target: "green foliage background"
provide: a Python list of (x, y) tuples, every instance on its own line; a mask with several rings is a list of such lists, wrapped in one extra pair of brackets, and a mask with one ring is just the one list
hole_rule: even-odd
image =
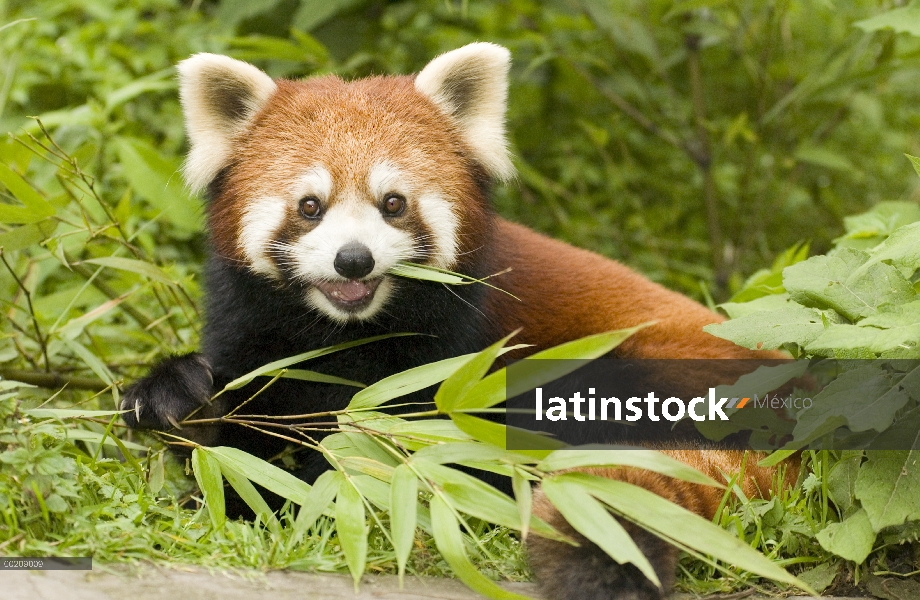
[[(885, 2), (662, 0), (640, 2), (604, 0), (505, 1), (245, 0), (181, 3), (168, 0), (0, 0), (0, 129), (14, 135), (0, 140), (0, 304), (0, 375), (64, 392), (0, 383), (5, 451), (0, 456), (0, 549), (41, 553), (58, 548), (112, 559), (150, 557), (237, 566), (355, 569), (329, 519), (320, 518), (304, 545), (302, 530), (233, 523), (209, 530), (215, 514), (179, 509), (181, 470), (157, 452), (140, 463), (112, 460), (129, 436), (110, 436), (119, 426), (110, 413), (83, 415), (80, 426), (51, 414), (19, 412), (47, 402), (111, 411), (120, 383), (138, 376), (161, 355), (196, 348), (203, 241), (200, 202), (185, 191), (178, 173), (185, 145), (172, 65), (196, 51), (220, 52), (252, 62), (278, 77), (334, 72), (345, 77), (418, 71), (434, 54), (482, 39), (507, 45), (513, 53), (508, 127), (520, 180), (495, 190), (498, 212), (555, 236), (622, 260), (657, 280), (696, 297), (727, 304), (739, 344), (758, 336), (766, 312), (787, 301), (782, 269), (806, 257), (808, 249), (780, 254), (805, 239), (821, 255), (836, 246), (869, 252), (899, 227), (916, 220), (916, 180), (904, 153), (919, 154), (920, 5)], [(827, 489), (828, 471), (864, 468), (863, 456), (815, 453), (811, 483), (794, 496), (766, 504), (732, 503), (721, 522), (782, 565), (820, 563), (838, 569), (835, 555), (860, 564), (870, 551), (913, 539), (909, 530), (885, 541), (857, 494)], [(870, 351), (880, 336), (871, 315), (845, 315), (818, 300), (791, 308), (839, 315), (821, 326), (861, 328), (874, 339), (864, 343), (847, 334), (820, 347), (788, 330), (778, 344), (803, 354)], [(506, 532), (472, 527), (474, 561), (492, 575), (525, 577), (517, 544)], [(382, 526), (372, 528), (364, 556), (372, 569), (395, 570), (398, 561)], [(686, 567), (684, 583), (710, 592), (734, 586), (703, 561)], [(412, 570), (423, 573), (447, 571), (431, 538), (421, 537)], [(855, 555), (845, 536), (817, 535), (838, 521), (847, 522)], [(903, 201), (856, 221), (843, 219), (890, 199)], [(901, 273), (911, 289), (895, 304), (908, 304), (916, 286), (910, 264)], [(917, 345), (915, 328), (899, 344)], [(198, 457), (199, 474), (207, 471), (208, 459)], [(495, 560), (508, 551), (518, 559)]]

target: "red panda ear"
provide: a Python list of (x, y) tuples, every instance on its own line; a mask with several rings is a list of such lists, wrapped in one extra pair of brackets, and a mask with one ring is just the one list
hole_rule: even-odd
[(245, 129), (253, 117), (265, 104), (276, 89), (276, 84), (268, 75), (250, 64), (220, 55), (200, 53), (178, 64), (180, 97), (191, 148), (184, 167), (185, 178), (190, 188), (197, 192), (204, 189), (227, 163), (230, 155), (233, 138)]
[(500, 180), (506, 180), (514, 177), (514, 168), (509, 158), (505, 133), (505, 119), (507, 92), (507, 76), (510, 64), (510, 52), (503, 47), (490, 43), (473, 43), (441, 55), (430, 62), (415, 78), (415, 88), (429, 97), (446, 113), (455, 119), (476, 158), (490, 174)]

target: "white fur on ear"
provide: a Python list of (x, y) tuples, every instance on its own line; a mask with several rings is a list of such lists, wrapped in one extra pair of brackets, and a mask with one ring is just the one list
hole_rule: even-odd
[(252, 118), (265, 104), (276, 89), (276, 85), (270, 77), (253, 65), (221, 55), (199, 53), (178, 64), (180, 98), (191, 148), (184, 166), (184, 175), (187, 183), (194, 192), (201, 192), (226, 164), (230, 155), (233, 138), (244, 130)]
[(496, 44), (480, 42), (467, 45), (439, 56), (430, 62), (415, 78), (415, 88), (430, 97), (442, 110), (455, 119), (460, 126), (466, 141), (472, 149), (476, 158), (490, 174), (500, 180), (507, 180), (514, 176), (515, 171), (508, 154), (504, 123), (505, 119), (507, 92), (507, 76), (510, 65), (510, 52), (505, 48)]

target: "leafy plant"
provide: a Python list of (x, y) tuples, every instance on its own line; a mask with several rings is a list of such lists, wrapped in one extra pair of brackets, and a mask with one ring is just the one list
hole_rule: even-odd
[[(836, 240), (836, 247), (826, 255), (802, 259), (781, 269), (781, 284), (764, 289), (764, 276), (755, 276), (738, 295), (747, 301), (721, 305), (732, 319), (724, 323), (706, 327), (709, 332), (749, 348), (786, 349), (799, 358), (875, 359), (839, 363), (844, 372), (814, 397), (814, 406), (797, 413), (789, 445), (801, 447), (821, 440), (836, 448), (858, 439), (864, 448), (894, 440), (915, 442), (920, 385), (920, 309), (916, 276), (920, 266), (920, 211), (914, 203), (887, 202), (845, 221), (846, 233)], [(828, 523), (815, 537), (826, 551), (861, 565), (875, 548), (915, 539), (920, 511), (920, 474), (915, 443), (902, 449), (825, 451), (827, 495), (837, 509), (839, 521)]]

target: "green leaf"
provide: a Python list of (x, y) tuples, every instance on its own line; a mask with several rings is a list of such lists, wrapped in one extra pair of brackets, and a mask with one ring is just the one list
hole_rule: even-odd
[(55, 214), (55, 208), (26, 181), (5, 164), (0, 163), (0, 181), (12, 194), (18, 200), (25, 206), (21, 207), (0, 203), (0, 222), (7, 223), (21, 223), (26, 224), (40, 221)]
[(906, 450), (904, 451), (875, 451), (867, 453), (868, 460), (860, 468), (856, 483), (856, 496), (866, 511), (873, 530), (877, 532), (886, 527), (902, 524), (906, 521), (920, 519), (920, 450)]
[(916, 37), (920, 37), (920, 0), (912, 0), (907, 6), (894, 9), (876, 16), (856, 22), (853, 25), (867, 32), (873, 32), (885, 29), (891, 29), (898, 33), (906, 33)]
[(472, 353), (423, 365), (392, 375), (373, 384), (355, 394), (348, 406), (349, 409), (362, 409), (376, 407), (392, 399), (410, 394), (436, 384), (447, 378), (478, 354)]
[(326, 511), (337, 495), (339, 486), (344, 477), (340, 472), (330, 470), (323, 473), (316, 479), (305, 501), (297, 515), (294, 527), (296, 540), (302, 540), (308, 529), (314, 525), (319, 517)]
[(248, 373), (228, 383), (222, 391), (238, 389), (246, 385), (258, 377), (287, 367), (292, 365), (340, 351), (389, 338), (416, 335), (411, 333), (396, 333), (376, 336), (309, 351), (290, 357), (271, 362)]
[(270, 377), (279, 376), (283, 378), (342, 385), (361, 388), (367, 387), (363, 383), (317, 372), (316, 371), (297, 369), (279, 369), (261, 374), (260, 376)]
[(524, 541), (528, 536), (532, 519), (532, 508), (533, 502), (532, 497), (533, 493), (532, 488), (531, 479), (518, 469), (514, 469), (512, 473), (512, 487), (518, 509), (520, 521), (522, 525), (521, 530), (521, 537)]
[(264, 487), (270, 491), (298, 504), (303, 505), (309, 501), (311, 486), (288, 472), (274, 465), (236, 448), (221, 446), (208, 448), (208, 452), (223, 466), (227, 466), (246, 478)]
[(184, 186), (179, 171), (180, 164), (178, 160), (164, 158), (157, 149), (141, 139), (122, 137), (115, 137), (112, 142), (117, 151), (123, 174), (133, 190), (145, 198), (160, 211), (162, 217), (183, 231), (190, 233), (201, 231), (201, 204), (191, 197)]
[(414, 543), (417, 518), (418, 490), (418, 480), (408, 465), (404, 464), (399, 466), (394, 470), (391, 482), (390, 495), (390, 517), (391, 535), (398, 565), (398, 575), (402, 586), (406, 564)]
[(533, 462), (532, 458), (521, 454), (505, 450), (492, 445), (472, 442), (457, 442), (455, 443), (441, 443), (425, 447), (413, 454), (409, 461), (422, 460), (436, 464), (461, 463), (473, 461), (490, 462), (503, 462), (507, 464), (516, 464)]
[(682, 462), (654, 450), (633, 448), (619, 449), (602, 449), (582, 446), (563, 449), (553, 452), (537, 465), (538, 469), (549, 472), (567, 470), (583, 467), (616, 466), (631, 467), (655, 472), (675, 478), (704, 485), (719, 487), (723, 486), (697, 470)]
[[(502, 448), (509, 448), (517, 450), (523, 454), (540, 458), (544, 457), (552, 451), (567, 446), (563, 442), (525, 430), (511, 427), (462, 413), (450, 413), (450, 418), (459, 429), (480, 441)], [(510, 437), (513, 443), (508, 444)]]
[(584, 366), (584, 361), (599, 358), (606, 355), (637, 331), (651, 325), (647, 323), (631, 328), (591, 335), (544, 350), (488, 375), (472, 387), (466, 395), (455, 403), (453, 410), (484, 408), (488, 408), (566, 375)]
[(34, 409), (28, 409), (21, 411), (25, 414), (35, 418), (52, 418), (59, 419), (90, 418), (107, 417), (122, 414), (127, 411), (117, 410), (98, 410), (76, 409), (62, 409), (36, 408)]
[(171, 286), (176, 286), (176, 282), (171, 279), (165, 272), (154, 264), (134, 259), (115, 257), (102, 257), (100, 258), (88, 259), (83, 262), (100, 265), (106, 267), (132, 272), (140, 275), (145, 278), (156, 281)]
[(864, 455), (863, 451), (843, 451), (839, 461), (834, 464), (827, 476), (827, 484), (828, 494), (830, 498), (841, 512), (841, 514), (850, 514), (853, 508), (857, 507), (856, 498), (856, 482)]
[(920, 221), (897, 228), (884, 242), (872, 251), (871, 256), (864, 265), (853, 273), (853, 277), (860, 277), (865, 278), (873, 273), (872, 269), (882, 264), (890, 263), (906, 278), (911, 277), (920, 267)]
[(350, 572), (353, 578), (356, 594), (360, 579), (365, 569), (367, 553), (367, 531), (365, 513), (365, 507), (361, 496), (357, 490), (344, 476), (339, 483), (335, 506), (336, 528), (338, 537)]
[[(877, 261), (878, 255), (874, 256), (871, 263), (869, 254), (844, 247), (833, 255), (812, 257), (808, 260), (786, 268), (783, 272), (784, 284), (792, 299), (804, 305), (824, 309), (831, 308), (853, 322), (877, 313), (880, 306), (887, 303), (903, 303), (916, 296), (912, 286), (895, 267)], [(917, 245), (917, 239), (913, 237), (913, 243)]]
[(841, 522), (829, 524), (815, 536), (824, 549), (840, 557), (853, 561), (857, 564), (862, 564), (871, 551), (876, 538), (876, 533), (873, 529), (867, 513), (864, 509), (860, 509)]
[(434, 400), (440, 412), (450, 412), (460, 405), (467, 393), (476, 386), (492, 365), (502, 349), (516, 331), (480, 352), (460, 367), (442, 383), (435, 395)]
[(261, 518), (264, 523), (274, 530), (279, 530), (279, 523), (273, 512), (264, 499), (248, 478), (231, 468), (225, 464), (221, 469), (224, 476), (239, 496), (255, 514)]
[(873, 430), (883, 432), (892, 424), (895, 413), (907, 403), (909, 395), (902, 384), (902, 374), (890, 372), (882, 368), (878, 362), (873, 361), (842, 373), (813, 398), (813, 405), (799, 413), (794, 431), (795, 440), (813, 440), (816, 433), (823, 433), (825, 422), (844, 423), (854, 432)]
[[(76, 441), (82, 441), (106, 445), (107, 446), (118, 447), (111, 435), (106, 435), (100, 432), (85, 429), (69, 428), (66, 431), (67, 440)], [(150, 447), (126, 440), (121, 440), (122, 445), (126, 448), (139, 452), (150, 452)], [(56, 410), (54, 409), (35, 409), (38, 410)], [(108, 411), (98, 411), (102, 413)]]
[(821, 311), (791, 303), (788, 307), (777, 310), (754, 312), (721, 323), (704, 326), (703, 330), (718, 337), (729, 340), (743, 347), (757, 350), (761, 349), (765, 350), (776, 349), (787, 343), (795, 343), (803, 346), (817, 338), (825, 329)]
[(687, 548), (709, 555), (734, 567), (777, 581), (793, 585), (809, 593), (814, 593), (806, 585), (741, 540), (709, 521), (643, 488), (623, 482), (580, 473), (567, 473), (553, 477), (571, 479), (581, 483), (591, 495), (600, 500), (628, 519), (660, 536), (681, 548)]
[(458, 520), (444, 499), (436, 494), (431, 500), (430, 506), (433, 535), (437, 549), (459, 579), (476, 592), (493, 599), (500, 600), (530, 600), (526, 597), (506, 591), (485, 576), (470, 562), (466, 552)]
[(582, 483), (563, 475), (544, 478), (541, 490), (572, 527), (587, 539), (594, 543), (620, 564), (632, 563), (652, 582), (660, 588), (661, 583), (652, 566), (624, 528), (591, 494)]
[[(521, 530), (520, 511), (513, 500), (501, 492), (476, 477), (452, 468), (424, 461), (412, 461), (414, 468), (440, 490), (456, 510), (483, 520), (517, 530)], [(559, 538), (558, 532), (541, 520), (533, 517), (528, 525), (530, 529), (546, 537)]]
[(226, 521), (224, 490), (220, 467), (218, 463), (206, 449), (198, 447), (192, 450), (192, 464), (195, 477), (199, 487), (203, 494), (214, 531), (220, 529)]

